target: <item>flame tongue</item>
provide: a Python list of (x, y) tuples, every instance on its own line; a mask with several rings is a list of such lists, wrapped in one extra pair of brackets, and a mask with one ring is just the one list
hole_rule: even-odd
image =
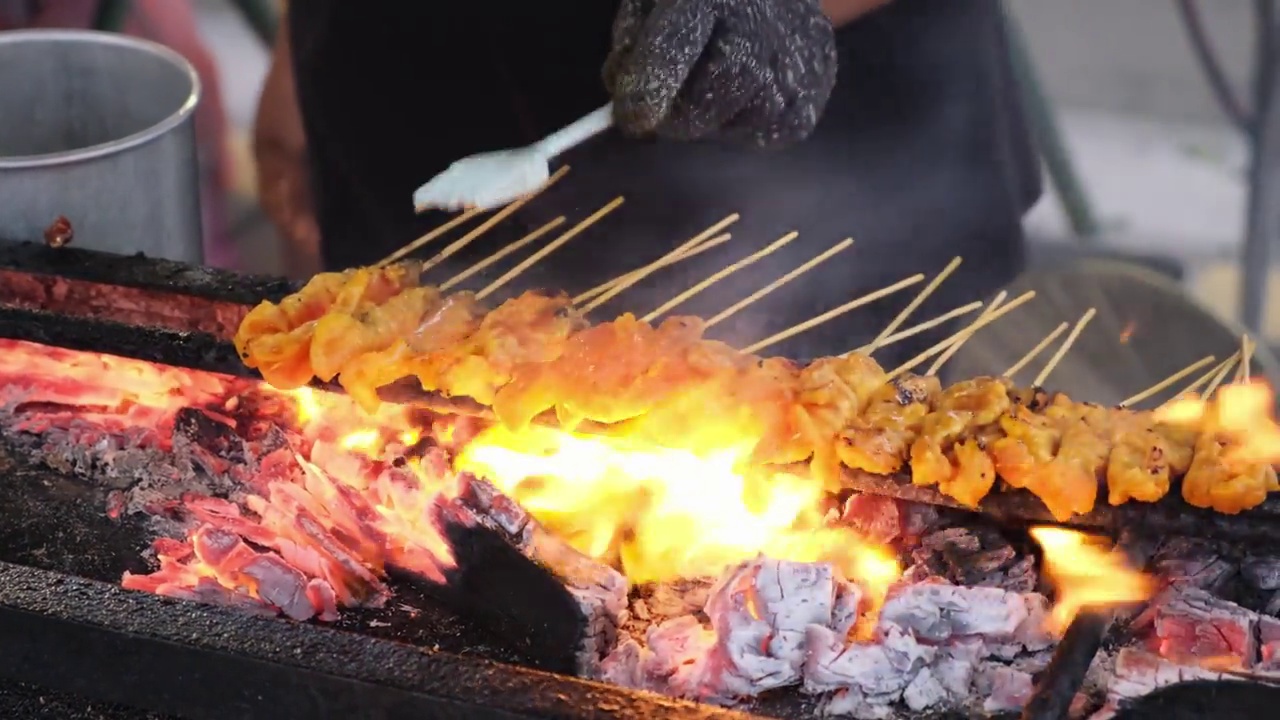
[(1105, 608), (1141, 602), (1149, 598), (1154, 590), (1154, 584), (1151, 578), (1130, 568), (1122, 554), (1102, 547), (1086, 534), (1060, 528), (1041, 527), (1032, 529), (1031, 534), (1044, 550), (1043, 563), (1044, 570), (1057, 588), (1058, 597), (1050, 618), (1051, 630), (1060, 635), (1081, 610)]
[(474, 439), (459, 456), (455, 467), (488, 479), (547, 526), (590, 557), (619, 564), (632, 582), (666, 581), (691, 577), (717, 576), (727, 567), (760, 554), (799, 562), (827, 561), (864, 586), (885, 588), (901, 574), (892, 553), (861, 538), (850, 529), (829, 526), (821, 512), (824, 490), (819, 481), (786, 474), (765, 475), (741, 470), (746, 450), (728, 450), (699, 454), (688, 451), (640, 447), (624, 439), (581, 436), (533, 426), (517, 433), (495, 426)]

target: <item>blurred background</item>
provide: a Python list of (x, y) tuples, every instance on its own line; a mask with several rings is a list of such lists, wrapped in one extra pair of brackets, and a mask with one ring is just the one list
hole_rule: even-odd
[[(1065, 254), (1123, 253), (1174, 275), (1199, 300), (1224, 316), (1241, 320), (1241, 252), (1246, 234), (1252, 125), (1249, 118), (1232, 118), (1232, 103), (1252, 108), (1255, 77), (1256, 0), (1213, 0), (1190, 3), (1168, 0), (1006, 0), (1010, 15), (1020, 32), (1024, 53), (1019, 66), (1031, 101), (1052, 187), (1026, 221), (1041, 260)], [(257, 206), (250, 139), (256, 101), (267, 65), (270, 1), (193, 0), (195, 37), (171, 33), (156, 39), (179, 48), (205, 74), (215, 74), (221, 101), (215, 111), (226, 123), (219, 142), (225, 145), (224, 214), (211, 225), (237, 251), (232, 262), (245, 271), (275, 274), (282, 270), (279, 242)], [(1254, 313), (1268, 341), (1280, 343), (1280, 284), (1267, 282)], [(1197, 31), (1210, 39), (1217, 70), (1209, 72), (1193, 41)], [(138, 18), (112, 17), (100, 9), (90, 22), (138, 25)], [(1237, 100), (1224, 100), (1211, 81), (1215, 71)], [(1251, 282), (1259, 289), (1269, 276), (1262, 267)], [(1187, 7), (1199, 8), (1189, 25)], [(131, 12), (156, 3), (141, 0)], [(167, 7), (187, 4), (160, 0)]]

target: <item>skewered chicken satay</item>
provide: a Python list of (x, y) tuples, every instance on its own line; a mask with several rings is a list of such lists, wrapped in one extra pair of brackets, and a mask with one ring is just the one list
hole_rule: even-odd
[(800, 431), (811, 450), (812, 459), (811, 464), (812, 472), (832, 491), (840, 488), (841, 462), (836, 447), (838, 437), (843, 430), (851, 426), (863, 412), (877, 389), (885, 385), (887, 374), (873, 358), (863, 353), (851, 353), (841, 357), (818, 359), (798, 372), (799, 393), (795, 413)]
[(703, 324), (695, 318), (671, 317), (655, 328), (627, 313), (613, 322), (593, 326), (572, 335), (559, 356), (549, 362), (527, 365), (504, 387), (497, 392), (493, 406), (498, 418), (510, 427), (523, 428), (544, 412), (554, 410), (561, 427), (575, 429), (584, 421), (613, 424), (643, 416), (670, 394), (682, 391), (701, 378), (687, 362), (687, 353), (701, 338)]
[(387, 348), (362, 354), (343, 366), (338, 376), (340, 384), (365, 411), (372, 412), (381, 404), (378, 389), (407, 377), (417, 378), (425, 391), (434, 392), (441, 389), (441, 377), (450, 366), (457, 347), (475, 332), (483, 319), (483, 309), (472, 293), (457, 293), (447, 297), (431, 313), (421, 318), (414, 330), (395, 340)]
[(442, 304), (443, 300), (437, 288), (423, 286), (406, 290), (373, 307), (350, 314), (331, 311), (316, 321), (309, 354), (310, 364), (315, 377), (326, 382), (331, 380), (356, 358), (367, 353), (384, 350), (400, 338), (410, 334)]
[(738, 450), (756, 464), (786, 464), (805, 461), (812, 452), (801, 441), (792, 423), (799, 368), (792, 362), (782, 359), (759, 360), (745, 355), (719, 341), (699, 340), (688, 345), (679, 356), (672, 356), (668, 376), (683, 378), (673, 386), (653, 397), (651, 406), (645, 413), (623, 423), (620, 428), (627, 436), (663, 447), (705, 451), (709, 448)]
[(994, 463), (986, 453), (978, 437), (981, 431), (997, 423), (1012, 405), (1009, 381), (998, 378), (978, 378), (958, 383), (941, 392), (935, 408), (921, 423), (921, 432), (911, 445), (910, 455), (913, 484), (923, 486), (937, 485), (942, 493), (969, 507), (974, 507), (991, 490), (996, 478)]
[(544, 364), (555, 360), (563, 354), (571, 336), (588, 325), (579, 313), (573, 309), (571, 298), (562, 294), (552, 296), (536, 293), (526, 293), (504, 303), (484, 316), (477, 330), (458, 349), (456, 360), (441, 376), (439, 386), (451, 395), (468, 397), (486, 406), (493, 406), (498, 390), (510, 382), (518, 368)]
[(1220, 417), (1221, 404), (1210, 402), (1204, 415), (1195, 425), (1198, 432), (1190, 465), (1182, 479), (1182, 497), (1190, 505), (1228, 514), (1235, 514), (1264, 503), (1269, 493), (1280, 489), (1275, 470), (1271, 464), (1250, 457), (1243, 451), (1244, 439), (1225, 428)]
[(328, 317), (376, 309), (404, 290), (417, 284), (416, 272), (406, 265), (394, 265), (381, 268), (362, 268), (341, 273), (324, 273), (313, 277), (301, 290), (286, 297), (278, 305), (264, 301), (248, 313), (238, 329), (233, 342), (246, 367), (257, 368), (268, 383), (280, 389), (288, 389), (307, 384), (315, 375), (311, 361), (312, 344), (317, 323)]
[(865, 411), (837, 437), (836, 452), (842, 463), (847, 467), (878, 475), (891, 475), (900, 472), (908, 460), (910, 447), (941, 391), (940, 381), (934, 376), (922, 376), (906, 374), (882, 386), (871, 393)]
[(1157, 422), (1152, 413), (1118, 409), (1110, 411), (1112, 450), (1107, 463), (1106, 476), (1109, 505), (1120, 505), (1129, 501), (1156, 502), (1168, 494), (1174, 478), (1184, 476), (1191, 464), (1196, 436), (1195, 431)]

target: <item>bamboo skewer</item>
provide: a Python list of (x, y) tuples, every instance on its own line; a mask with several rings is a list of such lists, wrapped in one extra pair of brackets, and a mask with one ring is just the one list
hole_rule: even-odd
[(1206, 388), (1203, 395), (1205, 399), (1211, 398), (1213, 394), (1221, 385), (1228, 375), (1235, 367), (1239, 362), (1241, 353), (1239, 350), (1222, 366)]
[(476, 294), (476, 299), (482, 299), (491, 294), (506, 284), (551, 253), (596, 223), (623, 203), (623, 197), (618, 197), (543, 247), (499, 278)]
[(597, 308), (651, 275), (658, 270), (694, 257), (726, 242), (732, 237), (729, 233), (725, 233), (702, 243), (684, 253), (676, 254), (670, 254), (652, 264), (652, 268), (642, 268), (645, 272), (634, 271), (613, 281), (615, 284), (607, 288), (605, 293), (580, 308), (581, 312), (586, 313)]
[(1070, 327), (1070, 323), (1063, 322), (1044, 338), (1013, 365), (1002, 374), (1002, 377), (1011, 378), (1023, 369), (1046, 349), (1055, 340)]
[(962, 336), (971, 331), (975, 331), (992, 323), (1033, 299), (1036, 295), (1035, 291), (1028, 291), (989, 315), (981, 316), (963, 330), (939, 342), (896, 368), (887, 374), (886, 381), (891, 380), (904, 373), (909, 371), (938, 354), (943, 352), (953, 344)]
[[(687, 260), (721, 245), (733, 238), (730, 233), (724, 233), (702, 243), (683, 253), (669, 253), (653, 263), (655, 271)], [(623, 285), (619, 292), (629, 288), (652, 273), (641, 274), (640, 270), (633, 270), (593, 288), (575, 297), (573, 301), (575, 305), (585, 302), (597, 297), (601, 294), (615, 289), (619, 284)], [(609, 296), (611, 300), (617, 294)], [(597, 307), (593, 302), (592, 308)]]
[(479, 261), (457, 275), (441, 284), (440, 290), (445, 291), (458, 284), (509, 255), (534, 242), (566, 221), (564, 215), (556, 218), (518, 240), (500, 249), (488, 257)]
[(843, 354), (842, 357), (857, 353), (861, 353), (869, 355), (876, 350), (882, 349), (898, 342), (934, 328), (954, 319), (970, 313), (984, 306), (983, 301), (975, 301), (968, 304), (954, 309), (944, 314), (882, 339), (879, 345), (873, 349), (870, 344), (865, 345)]
[(435, 228), (391, 254), (377, 263), (376, 267), (383, 267), (395, 262), (412, 253), (463, 223), (481, 213), (481, 209), (473, 208), (460, 213), (439, 227)]
[(698, 294), (717, 282), (756, 262), (779, 249), (798, 237), (798, 233), (791, 232), (762, 249), (720, 270), (676, 296), (643, 317), (642, 321), (649, 322), (666, 313)]
[(1096, 309), (1091, 307), (1084, 314), (1076, 323), (1063, 343), (1051, 358), (1049, 362), (1041, 371), (1033, 381), (1033, 386), (1042, 387), (1052, 372), (1066, 355), (1082, 333), (1084, 329), (1096, 315)]
[(722, 230), (740, 219), (740, 215), (734, 213), (721, 220), (655, 261), (607, 282), (574, 298), (573, 303), (577, 305), (596, 297), (582, 311), (587, 312), (598, 307), (649, 275), (665, 267), (693, 256), (704, 249), (708, 249), (717, 238), (713, 237)]
[(1215, 365), (1185, 388), (1177, 393), (1173, 399), (1182, 398), (1198, 392), (1212, 380), (1222, 368), (1230, 364), (1234, 365), (1239, 359), (1239, 350), (1220, 363)]
[(854, 242), (851, 237), (846, 239), (765, 286), (716, 315), (706, 322), (704, 327), (708, 328), (721, 322), (751, 304), (757, 301), (790, 282), (804, 273), (838, 253), (850, 247)]
[(1214, 362), (1215, 356), (1209, 355), (1188, 366), (1150, 387), (1130, 397), (1119, 403), (1119, 407), (1126, 407), (1151, 397), (1204, 367)]
[(568, 169), (566, 165), (554, 173), (544, 185), (536, 191), (510, 203), (473, 230), (444, 248), (441, 252), (424, 263), (422, 272), (428, 271), (465, 247), (521, 208), (554, 184), (564, 176)]
[[(972, 327), (962, 330), (955, 340), (934, 362), (926, 371), (925, 375), (931, 376), (936, 374), (947, 361), (966, 343), (971, 339), (976, 332)], [(979, 317), (979, 319), (995, 312), (1008, 296), (1007, 291), (1000, 291)]]
[(920, 292), (867, 346), (866, 354), (871, 354), (906, 321), (908, 317), (920, 307), (923, 303), (959, 266), (962, 262), (962, 258), (956, 256), (939, 274), (924, 287)]
[(1080, 333), (1084, 333), (1084, 328), (1098, 311), (1090, 306), (1075, 324), (1066, 338), (1041, 371), (1032, 382), (1033, 387), (1043, 387), (1051, 373), (1055, 370), (1066, 354), (1080, 337)]
[(1251, 378), (1251, 359), (1255, 349), (1255, 345), (1248, 334), (1243, 334), (1241, 341), (1241, 351), (1240, 349), (1241, 363), (1233, 380), (1233, 383), (1249, 382)]
[(920, 273), (893, 284), (854, 299), (838, 307), (779, 332), (746, 348), (743, 352), (749, 354), (754, 354), (767, 347), (787, 339), (857, 308), (916, 284), (924, 280), (925, 276)]

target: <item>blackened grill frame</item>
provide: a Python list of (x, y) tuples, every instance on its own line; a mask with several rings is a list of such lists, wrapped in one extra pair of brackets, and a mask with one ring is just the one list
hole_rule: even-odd
[(671, 718), (686, 720), (748, 720), (754, 716), (464, 656), (416, 649), (412, 646), (338, 630), (130, 591), (106, 583), (0, 562), (0, 677), (74, 695), (202, 720), (235, 717), (344, 718), (517, 720), (523, 719), (573, 720)]

